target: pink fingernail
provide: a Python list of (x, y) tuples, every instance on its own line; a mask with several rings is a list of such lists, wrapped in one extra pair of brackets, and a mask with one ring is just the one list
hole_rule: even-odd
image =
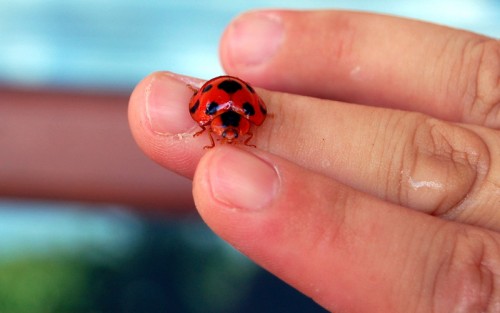
[(279, 187), (279, 178), (274, 168), (268, 163), (251, 153), (238, 149), (230, 147), (220, 147), (212, 158), (208, 174), (213, 196), (218, 200), (226, 204), (231, 207), (249, 210), (258, 210), (266, 208), (277, 195)]
[(248, 66), (255, 66), (264, 63), (272, 57), (280, 47), (284, 37), (284, 29), (280, 15), (273, 12), (253, 12), (244, 14), (233, 21), (228, 30), (228, 43), (229, 55), (233, 63)]
[(187, 131), (195, 125), (189, 113), (188, 108), (189, 102), (194, 92), (187, 86), (190, 85), (198, 87), (200, 80), (167, 72), (158, 72), (152, 77), (149, 84), (146, 88), (146, 113), (150, 126), (151, 130), (157, 133), (169, 135), (183, 133)]

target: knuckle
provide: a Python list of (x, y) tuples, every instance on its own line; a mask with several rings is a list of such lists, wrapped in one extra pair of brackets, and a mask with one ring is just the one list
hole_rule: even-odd
[(461, 97), (464, 104), (462, 115), (464, 121), (482, 125), (494, 128), (500, 129), (500, 40), (490, 39), (478, 41), (470, 40), (465, 46), (460, 62), (460, 69), (458, 73), (465, 81), (467, 87), (461, 88), (464, 92)]
[(435, 271), (433, 275), (432, 287), (434, 300), (433, 307), (435, 312), (497, 312), (500, 308), (500, 292), (498, 288), (500, 283), (500, 267), (497, 261), (500, 257), (500, 244), (497, 238), (490, 234), (468, 227), (457, 227), (453, 225), (453, 229), (446, 227), (441, 230), (447, 235), (439, 236), (435, 241), (440, 247), (441, 255), (434, 265)]
[(410, 207), (419, 209), (437, 215), (453, 215), (460, 206), (476, 189), (484, 180), (488, 171), (490, 160), (489, 151), (485, 142), (474, 132), (465, 128), (422, 115), (418, 115), (414, 118), (412, 129), (409, 133), (401, 164), (400, 177), (400, 203)]
[(375, 177), (377, 182), (386, 182), (382, 187), (379, 183), (379, 195), (388, 200), (404, 205), (408, 205), (408, 191), (405, 187), (409, 169), (412, 169), (412, 159), (414, 152), (412, 134), (414, 129), (426, 119), (425, 115), (418, 113), (410, 113), (400, 114), (398, 111), (392, 114), (385, 115), (385, 119), (380, 121), (380, 125), (377, 129), (377, 145), (380, 146), (378, 159), (387, 160), (388, 166), (379, 166)]

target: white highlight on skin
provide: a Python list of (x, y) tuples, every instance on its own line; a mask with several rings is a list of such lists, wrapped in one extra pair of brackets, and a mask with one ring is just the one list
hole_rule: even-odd
[(356, 76), (359, 72), (360, 74), (361, 68), (359, 65), (355, 67), (351, 70), (350, 75), (352, 76)]
[(181, 75), (177, 75), (169, 72), (165, 72), (165, 75), (181, 81), (187, 85), (185, 86), (191, 86), (196, 89), (199, 89), (206, 81), (207, 80), (202, 80), (195, 78), (190, 77)]
[(444, 184), (438, 181), (426, 180), (417, 180), (410, 176), (407, 171), (403, 170), (404, 171), (401, 171), (402, 182), (406, 181), (410, 187), (414, 190), (418, 190), (423, 188), (435, 190), (443, 190), (445, 186), (444, 185)]
[(148, 84), (145, 89), (145, 99), (146, 107), (145, 105), (146, 112), (146, 116), (150, 125), (152, 125), (152, 119), (151, 119), (149, 107), (151, 91), (152, 86), (156, 78), (153, 76)]
[(359, 64), (358, 66), (355, 66), (350, 72), (350, 77), (354, 80), (358, 81), (362, 80), (361, 66), (360, 68)]
[(374, 73), (369, 71), (365, 71), (363, 67), (361, 65), (357, 65), (353, 67), (352, 68), (349, 73), (349, 76), (352, 81), (360, 82), (365, 81), (371, 81), (377, 79)]
[(410, 176), (408, 176), (408, 182), (412, 189), (417, 190), (423, 188), (427, 188), (437, 190), (442, 190), (444, 187), (442, 183), (434, 181), (419, 181), (414, 179)]
[(331, 167), (331, 163), (330, 160), (326, 159), (324, 159), (321, 161), (321, 165), (323, 169), (327, 169)]
[(186, 132), (182, 133), (175, 134), (172, 138), (176, 139), (180, 141), (190, 141), (194, 140), (193, 134), (199, 130), (199, 127), (192, 127), (191, 129)]

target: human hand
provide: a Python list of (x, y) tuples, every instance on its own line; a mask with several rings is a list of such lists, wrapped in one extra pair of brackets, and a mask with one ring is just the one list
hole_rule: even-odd
[(209, 142), (205, 135), (193, 139), (192, 134), (199, 129), (189, 115), (187, 107), (192, 92), (186, 85), (199, 85), (199, 80), (170, 73), (154, 73), (138, 85), (130, 99), (129, 120), (136, 140), (145, 153), (161, 165), (194, 180), (193, 193), (197, 208), (205, 221), (216, 233), (250, 258), (332, 312), (500, 312), (500, 169), (500, 46), (498, 41), (471, 33), (404, 19), (370, 14), (329, 11), (305, 12), (267, 11), (249, 13), (239, 17), (227, 29), (221, 42), (221, 59), (228, 73), (270, 90), (258, 89), (273, 117), (257, 129), (252, 141), (259, 149), (219, 145), (207, 152), (201, 148)]

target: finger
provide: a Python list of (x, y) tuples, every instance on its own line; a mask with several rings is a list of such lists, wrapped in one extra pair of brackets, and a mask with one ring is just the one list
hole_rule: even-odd
[(500, 41), (467, 32), (421, 22), (393, 17), (362, 13), (331, 11), (255, 11), (242, 15), (230, 24), (223, 36), (220, 49), (222, 64), (228, 73), (241, 77), (264, 88), (344, 101), (389, 107), (421, 112), (447, 120), (474, 123), (500, 129)]
[[(497, 213), (500, 196), (500, 160), (500, 136), (492, 131), (478, 127), (466, 128), (459, 125), (445, 123), (418, 114), (337, 103), (330, 105), (324, 100), (261, 91), (261, 95), (267, 103), (269, 111), (275, 115), (255, 131), (255, 143), (258, 147), (288, 159), (307, 168), (324, 174), (360, 190), (401, 205), (448, 218), (493, 229), (500, 229), (500, 218)], [(187, 107), (192, 91), (186, 85), (198, 83), (191, 78), (167, 73), (156, 73), (142, 81), (132, 95), (130, 103), (130, 124), (135, 138), (146, 154), (162, 165), (188, 177), (192, 177), (197, 163), (204, 152), (203, 147), (210, 142), (204, 135), (193, 139), (193, 134), (198, 128), (189, 115)]]
[[(266, 120), (262, 126), (254, 130), (255, 136), (254, 142), (259, 148), (288, 159), (306, 168), (326, 175), (355, 188), (391, 202), (428, 213), (500, 231), (500, 217), (497, 212), (500, 199), (500, 134), (488, 129), (447, 123), (418, 114), (342, 103), (270, 92), (261, 90), (260, 94), (267, 104), (269, 112), (274, 114), (274, 118)], [(192, 177), (197, 163), (204, 152), (203, 147), (210, 142), (204, 135), (193, 139), (193, 133), (198, 129), (188, 112), (188, 102), (193, 92), (185, 85), (190, 78), (163, 73), (157, 73), (145, 79), (136, 89), (130, 101), (130, 118), (132, 131), (138, 143), (148, 155), (162, 165), (188, 177)]]
[(196, 125), (189, 115), (188, 110), (189, 100), (194, 92), (188, 86), (196, 86), (201, 81), (190, 77), (181, 76), (166, 72), (157, 72), (147, 77), (136, 86), (130, 98), (128, 114), (131, 131), (137, 143), (148, 156), (161, 165), (189, 178), (193, 176), (196, 165), (203, 152), (203, 143), (193, 138)]
[(195, 175), (193, 191), (197, 207), (203, 219), (221, 237), (262, 266), (310, 297), (329, 310), (337, 312), (468, 312), (489, 311), (500, 299), (498, 286), (500, 272), (498, 234), (486, 233), (472, 227), (447, 222), (389, 204), (349, 188), (321, 175), (313, 173), (269, 154), (253, 150), (256, 154), (226, 146), (210, 150), (201, 160)]
[(263, 126), (257, 144), (263, 149), (288, 159), (304, 167), (329, 176), (352, 187), (396, 204), (475, 225), (500, 230), (500, 217), (497, 212), (500, 201), (500, 133), (480, 126), (469, 126), (445, 122), (421, 114), (333, 102), (284, 94), (273, 93), (266, 100), (277, 113), (276, 118)]

